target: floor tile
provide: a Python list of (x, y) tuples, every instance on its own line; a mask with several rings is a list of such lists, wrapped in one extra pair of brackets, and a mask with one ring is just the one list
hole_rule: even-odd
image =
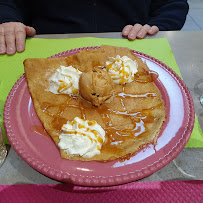
[(202, 2), (203, 0), (187, 0), (188, 3), (195, 3)]
[(191, 31), (200, 30), (200, 28), (197, 24), (191, 17), (190, 15), (187, 15), (187, 18), (185, 23), (182, 29), (180, 30), (187, 31)]
[(198, 9), (190, 9), (189, 11), (189, 15), (195, 23), (199, 26), (202, 31), (203, 27), (203, 8), (201, 9), (202, 8)]
[(194, 2), (192, 1), (193, 2), (188, 1), (189, 7), (190, 9), (194, 9), (197, 8), (198, 9), (203, 8), (203, 1), (199, 0)]

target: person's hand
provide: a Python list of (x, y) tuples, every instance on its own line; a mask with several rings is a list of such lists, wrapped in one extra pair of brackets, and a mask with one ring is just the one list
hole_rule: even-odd
[(136, 38), (141, 39), (143, 39), (148, 33), (148, 35), (152, 35), (158, 32), (159, 30), (160, 29), (156, 26), (150, 26), (146, 24), (143, 26), (140, 24), (135, 24), (134, 26), (132, 25), (128, 25), (123, 28), (122, 33), (123, 36), (128, 38), (130, 40), (135, 40)]
[(26, 36), (33, 36), (36, 34), (36, 30), (32, 27), (26, 26), (22, 23), (18, 22), (10, 22), (6, 23), (0, 24), (0, 52), (1, 56), (3, 54), (13, 55), (16, 51), (19, 52), (23, 52), (25, 48), (25, 42)]

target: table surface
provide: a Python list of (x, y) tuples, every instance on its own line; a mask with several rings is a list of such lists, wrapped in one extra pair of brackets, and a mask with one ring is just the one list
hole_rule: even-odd
[[(146, 39), (161, 38), (166, 37), (168, 40), (183, 78), (193, 97), (195, 107), (195, 111), (199, 121), (201, 129), (203, 130), (203, 108), (200, 103), (199, 99), (203, 91), (203, 31), (162, 31), (153, 36), (147, 36)], [(203, 180), (203, 149), (196, 149), (185, 149), (169, 164), (157, 172), (139, 181), (153, 181), (176, 180)], [(0, 185), (13, 184), (38, 184), (57, 183), (57, 181), (51, 179), (39, 173), (32, 168), (17, 155), (15, 151), (11, 148), (3, 165), (0, 169)], [(122, 39), (121, 33), (85, 33), (81, 34), (69, 34), (47, 35), (35, 35), (36, 38), (58, 39), (61, 38), (69, 38), (90, 37), (105, 38)]]

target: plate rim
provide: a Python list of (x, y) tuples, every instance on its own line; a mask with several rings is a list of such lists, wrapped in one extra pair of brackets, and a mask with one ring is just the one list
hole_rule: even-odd
[[(71, 174), (67, 172), (63, 173), (56, 170), (50, 167), (45, 164), (39, 164), (37, 160), (33, 159), (30, 155), (25, 152), (21, 148), (20, 144), (13, 133), (12, 129), (12, 125), (10, 123), (9, 118), (10, 105), (14, 96), (16, 91), (25, 78), (25, 73), (20, 77), (14, 85), (9, 93), (4, 106), (4, 110), (3, 117), (5, 129), (8, 139), (14, 149), (21, 158), (33, 168), (44, 175), (56, 180), (63, 182), (72, 182), (76, 185), (87, 186), (111, 186), (123, 184), (131, 182), (148, 176), (154, 173), (162, 168), (173, 160), (180, 153), (187, 143), (191, 135), (194, 125), (195, 117), (195, 113), (193, 100), (188, 88), (184, 82), (175, 71), (165, 64), (157, 59), (151, 56), (141, 52), (133, 50), (131, 50), (135, 55), (143, 57), (155, 63), (160, 66), (172, 76), (182, 89), (186, 97), (189, 111), (187, 125), (184, 135), (169, 152), (159, 159), (152, 164), (142, 168), (141, 170), (138, 170), (117, 176), (106, 176), (108, 177), (87, 176)], [(54, 55), (48, 58), (64, 57), (67, 55), (75, 54), (80, 51), (86, 49), (98, 49), (100, 46), (94, 46), (92, 47), (85, 47), (74, 49), (68, 50)]]

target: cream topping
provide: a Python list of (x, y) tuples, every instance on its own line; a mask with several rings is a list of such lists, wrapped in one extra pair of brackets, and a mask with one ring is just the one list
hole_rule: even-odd
[(96, 154), (100, 154), (100, 151), (103, 143), (105, 139), (105, 132), (101, 126), (95, 121), (91, 121), (79, 118), (80, 117), (75, 117), (74, 120), (68, 122), (62, 126), (62, 133), (59, 137), (60, 141), (58, 145), (60, 149), (63, 149), (69, 155), (79, 155), (86, 158), (90, 158), (96, 155)]
[(117, 54), (116, 58), (112, 57), (109, 57), (109, 61), (106, 61), (106, 69), (109, 74), (113, 80), (114, 84), (123, 84), (132, 82), (134, 79), (134, 74), (136, 74), (138, 70), (137, 71), (138, 66), (137, 62), (126, 56), (121, 57), (118, 55)]
[(79, 87), (79, 81), (80, 75), (83, 73), (71, 66), (66, 67), (64, 66), (60, 66), (52, 76), (50, 77), (49, 82), (50, 85), (48, 90), (55, 94), (64, 94), (75, 95), (78, 93)]

